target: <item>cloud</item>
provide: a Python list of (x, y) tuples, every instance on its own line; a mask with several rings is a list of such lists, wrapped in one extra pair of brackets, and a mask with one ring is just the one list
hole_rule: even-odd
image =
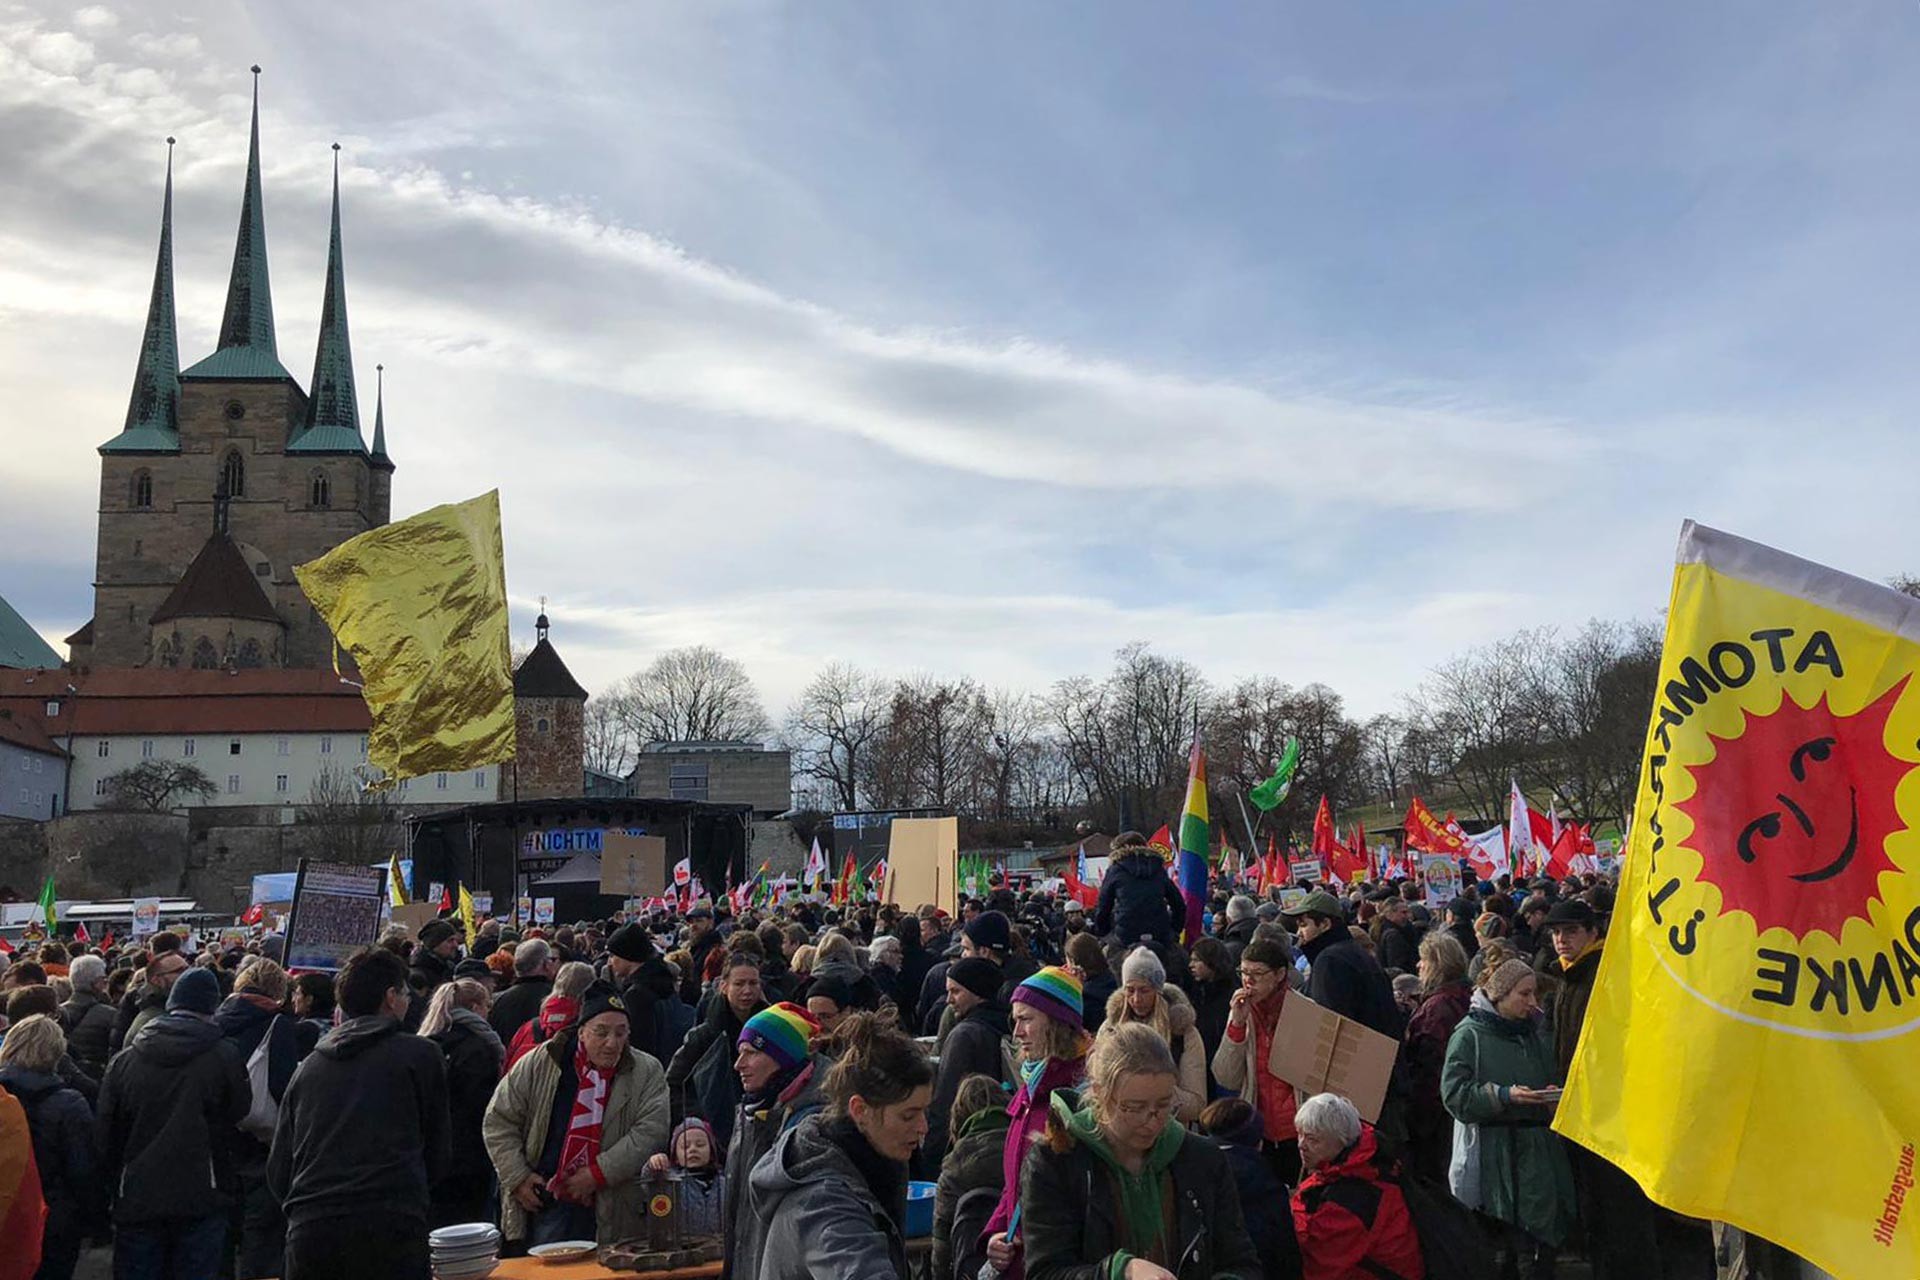
[(91, 33), (99, 33), (113, 30), (119, 23), (118, 15), (103, 6), (87, 6), (75, 11), (73, 18), (74, 23), (80, 30)]

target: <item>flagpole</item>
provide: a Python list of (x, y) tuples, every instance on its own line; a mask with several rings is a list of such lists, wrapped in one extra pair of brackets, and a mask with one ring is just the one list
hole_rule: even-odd
[(1249, 838), (1249, 848), (1250, 852), (1257, 847), (1257, 837), (1247, 808), (1245, 796), (1236, 790), (1235, 797), (1243, 817), (1243, 822), (1247, 827)]

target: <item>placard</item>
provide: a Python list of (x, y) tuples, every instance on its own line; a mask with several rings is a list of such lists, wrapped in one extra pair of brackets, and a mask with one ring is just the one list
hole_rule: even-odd
[(1283, 913), (1295, 910), (1300, 904), (1304, 903), (1309, 891), (1292, 886), (1280, 889), (1279, 894), (1280, 905)]
[(600, 889), (603, 894), (633, 897), (656, 893), (665, 887), (667, 871), (667, 847), (664, 837), (630, 834), (619, 831), (607, 831), (602, 842)]
[(555, 899), (548, 897), (538, 897), (533, 899), (533, 917), (536, 924), (549, 925), (553, 923), (555, 912)]
[(1289, 876), (1296, 882), (1320, 883), (1324, 879), (1321, 859), (1304, 859), (1289, 862)]
[(161, 899), (157, 897), (133, 899), (132, 908), (132, 932), (136, 938), (149, 936), (159, 931), (159, 918)]
[(533, 899), (529, 896), (520, 896), (516, 898), (515, 923), (525, 923), (531, 921), (533, 913)]
[(1461, 877), (1457, 862), (1451, 854), (1424, 854), (1420, 864), (1425, 885), (1425, 904), (1431, 909), (1444, 910), (1461, 892)]
[(425, 900), (437, 905), (441, 902), (446, 892), (443, 882), (434, 881), (430, 883), (429, 892)]
[(928, 901), (957, 915), (958, 818), (895, 818), (891, 821), (887, 857), (893, 900), (911, 910)]
[(417, 938), (421, 927), (438, 916), (438, 908), (436, 903), (419, 902), (391, 907), (390, 922), (404, 929), (409, 937)]
[(284, 945), (285, 966), (290, 970), (338, 971), (353, 952), (373, 943), (378, 937), (382, 907), (388, 897), (385, 868), (313, 861), (303, 858), (299, 862), (295, 890)]
[(491, 915), (493, 910), (493, 896), (489, 893), (473, 893), (471, 897), (474, 912), (478, 915)]
[(1346, 1097), (1369, 1123), (1378, 1121), (1398, 1049), (1398, 1042), (1319, 1005), (1299, 993), (1287, 993), (1273, 1037), (1272, 1069), (1295, 1088), (1297, 1097), (1329, 1091)]

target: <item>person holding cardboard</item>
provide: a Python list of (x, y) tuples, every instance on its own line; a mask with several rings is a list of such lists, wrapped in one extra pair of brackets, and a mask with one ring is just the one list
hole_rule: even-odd
[(1262, 1152), (1280, 1183), (1289, 1187), (1299, 1180), (1300, 1161), (1294, 1117), (1296, 1106), (1294, 1090), (1275, 1070), (1275, 1033), (1287, 994), (1288, 958), (1284, 946), (1270, 938), (1256, 937), (1243, 952), (1240, 964), (1241, 985), (1231, 998), (1226, 1033), (1212, 1060), (1213, 1076), (1225, 1089), (1235, 1090), (1258, 1111), (1263, 1128)]

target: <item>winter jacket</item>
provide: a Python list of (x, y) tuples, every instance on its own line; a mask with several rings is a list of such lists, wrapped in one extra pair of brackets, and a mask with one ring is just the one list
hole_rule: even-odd
[[(745, 1022), (723, 997), (713, 999), (702, 1022), (691, 1030), (666, 1068), (673, 1125), (692, 1115), (705, 1120), (714, 1128), (716, 1144), (724, 1146), (730, 1139), (734, 1115), (740, 1099), (739, 1077), (732, 1068), (737, 1054), (736, 1046)], [(762, 1001), (753, 1012), (767, 1007)]]
[(1083, 1026), (1089, 1035), (1096, 1035), (1105, 1022), (1108, 999), (1119, 989), (1119, 983), (1109, 972), (1085, 979), (1083, 986)]
[[(1563, 967), (1551, 946), (1536, 964), (1537, 971), (1556, 985), (1550, 1012), (1556, 1065), (1555, 1083), (1565, 1082), (1585, 1018), (1601, 957), (1601, 946), (1595, 945), (1576, 959), (1571, 966)], [(1543, 991), (1549, 983), (1542, 981)]]
[[(107, 1187), (98, 1170), (94, 1138), (95, 1123), (93, 1110), (79, 1092), (65, 1085), (57, 1076), (11, 1064), (0, 1068), (0, 1086), (19, 1100), (26, 1113), (43, 1197), (48, 1209), (48, 1231), (72, 1236), (103, 1221)], [(110, 1006), (95, 1005), (111, 1014)]]
[(291, 1016), (281, 1016), (272, 1002), (263, 997), (242, 993), (225, 999), (214, 1015), (214, 1023), (234, 1046), (243, 1064), (247, 1064), (264, 1038), (268, 1046), (267, 1061), (269, 1091), (277, 1103), (282, 1100), (302, 1056), (295, 1021)]
[(59, 1019), (66, 1034), (69, 1051), (81, 1068), (97, 1082), (103, 1077), (111, 1054), (110, 1043), (116, 1016), (115, 1008), (93, 992), (79, 990), (59, 1008)]
[(236, 1189), (225, 1135), (248, 1113), (252, 1095), (242, 1060), (212, 1020), (181, 1012), (154, 1017), (110, 1063), (100, 1094), (96, 1126), (102, 1177), (117, 1193), (115, 1221), (126, 1224), (205, 1217), (226, 1212)]
[(553, 978), (543, 975), (518, 978), (493, 1001), (487, 1020), (502, 1043), (510, 1042), (520, 1027), (534, 1020), (553, 988)]
[[(1277, 1038), (1270, 1040), (1266, 1062), (1258, 1062), (1260, 1033), (1251, 1020), (1259, 1015), (1259, 1010), (1250, 1005), (1243, 1039), (1235, 1041), (1230, 1026), (1213, 1057), (1211, 1067), (1214, 1079), (1225, 1089), (1235, 1092), (1275, 1125), (1277, 1134), (1284, 1140), (1295, 1135), (1294, 1116), (1298, 1100), (1291, 1086), (1283, 1081), (1274, 1067), (1280, 1048)], [(1260, 1087), (1263, 1075), (1278, 1083), (1275, 1090), (1280, 1100), (1274, 1107), (1262, 1106)], [(1276, 1020), (1287, 996), (1284, 988), (1275, 1015)]]
[(415, 944), (410, 959), (409, 985), (416, 994), (424, 998), (431, 995), (435, 989), (453, 980), (453, 964), (423, 945)]
[(491, 1168), (482, 1131), (486, 1110), (501, 1077), (504, 1048), (489, 1021), (468, 1008), (453, 1008), (449, 1026), (428, 1039), (441, 1053), (445, 1064), (450, 1135), (449, 1162), (444, 1175), (435, 1182), (431, 1192), (435, 1204), (449, 1207), (482, 1201), (491, 1182)]
[(684, 1235), (723, 1238), (726, 1232), (727, 1177), (724, 1172), (709, 1170), (699, 1173), (687, 1172), (679, 1184), (679, 1211), (681, 1225)]
[(733, 1269), (734, 1276), (747, 1280), (908, 1280), (909, 1272), (899, 1221), (904, 1214), (905, 1168), (900, 1168), (900, 1204), (884, 1205), (852, 1156), (835, 1122), (819, 1112), (783, 1133), (750, 1175), (740, 1234), (733, 1243), (743, 1264), (751, 1261), (752, 1270)]
[(1300, 1259), (1287, 1198), (1287, 1189), (1281, 1185), (1261, 1149), (1265, 1137), (1262, 1123), (1257, 1111), (1237, 1130), (1215, 1135), (1214, 1140), (1227, 1160), (1241, 1204), (1244, 1226), (1262, 1262), (1264, 1280), (1300, 1280)]
[(133, 1034), (135, 1021), (145, 1013), (147, 1021), (165, 1011), (165, 992), (149, 991), (143, 979), (129, 984), (115, 1010), (115, 1020), (109, 1040), (110, 1055), (120, 1053)]
[(954, 1237), (955, 1215), (961, 1199), (971, 1192), (990, 1190), (996, 1203), (1003, 1186), (1002, 1158), (1010, 1118), (996, 1105), (975, 1114), (962, 1123), (960, 1135), (947, 1149), (937, 1178), (932, 1237), (932, 1275), (935, 1280), (953, 1280), (955, 1254), (966, 1255), (974, 1250), (975, 1242)]
[(774, 1098), (762, 1103), (744, 1099), (739, 1107), (725, 1163), (726, 1195), (723, 1211), (728, 1251), (723, 1272), (724, 1277), (751, 1276), (751, 1268), (737, 1269), (735, 1263), (741, 1255), (735, 1243), (747, 1226), (744, 1218), (750, 1173), (784, 1133), (825, 1106), (821, 1086), (832, 1064), (818, 1054), (792, 1078), (778, 1085)]
[(378, 1014), (348, 1019), (325, 1036), (297, 1070), (283, 1097), (267, 1165), (267, 1182), (290, 1224), (370, 1211), (427, 1221), (431, 1187), (447, 1170), (450, 1143), (446, 1073), (438, 1047), (404, 1030), (397, 1020)]
[(1360, 1137), (1343, 1152), (1306, 1174), (1291, 1200), (1294, 1229), (1304, 1264), (1304, 1280), (1424, 1280), (1425, 1268), (1415, 1225), (1397, 1181), (1397, 1169), (1379, 1155), (1372, 1127), (1363, 1124)]
[(1380, 964), (1343, 928), (1336, 926), (1301, 945), (1310, 966), (1306, 994), (1316, 1005), (1350, 1018), (1396, 1041), (1401, 1037), (1405, 1020), (1392, 994), (1391, 984)]
[[(988, 1235), (1006, 1231), (1021, 1195), (1021, 1170), (1029, 1150), (1045, 1133), (1053, 1094), (1056, 1089), (1075, 1089), (1084, 1081), (1086, 1061), (1084, 1056), (1070, 1059), (1049, 1058), (1031, 1090), (1023, 1080), (1006, 1109), (1010, 1122), (1002, 1157), (1002, 1195), (987, 1228)], [(1018, 1258), (1003, 1280), (1022, 1280), (1022, 1262)]]
[(1260, 922), (1258, 916), (1253, 916), (1230, 923), (1219, 936), (1237, 968), (1247, 946), (1251, 943)]
[(166, 1013), (167, 991), (147, 989), (143, 986), (141, 994), (137, 997), (121, 1040), (113, 1046), (113, 1052), (117, 1054), (134, 1041), (145, 1027)]
[(1215, 1144), (1170, 1120), (1138, 1175), (1127, 1174), (1112, 1155), (1090, 1112), (1070, 1089), (1054, 1093), (1050, 1106), (1057, 1128), (1032, 1146), (1023, 1169), (1021, 1186), (1023, 1261), (1027, 1280), (1107, 1280), (1138, 1254), (1125, 1247), (1147, 1228), (1137, 1207), (1144, 1199), (1157, 1207), (1162, 1232), (1160, 1262), (1182, 1280), (1261, 1280), (1262, 1264), (1244, 1227), (1239, 1196), (1224, 1156)]
[(1414, 974), (1418, 972), (1418, 948), (1424, 932), (1412, 923), (1396, 925), (1382, 918), (1377, 941), (1379, 963), (1383, 970)]
[(1004, 1081), (1003, 1041), (1011, 1032), (1009, 1007), (996, 999), (978, 1005), (952, 1026), (942, 1050), (931, 1104), (928, 1114), (929, 1132), (920, 1150), (926, 1170), (936, 1169), (945, 1150), (952, 1102), (965, 1076), (978, 1073)]
[(549, 996), (534, 1019), (519, 1027), (507, 1047), (501, 1070), (502, 1076), (534, 1047), (559, 1034), (577, 1021), (580, 1013), (580, 1002), (575, 998)]
[(1229, 976), (1210, 981), (1193, 983), (1190, 999), (1195, 1009), (1195, 1025), (1200, 1036), (1209, 1070), (1220, 1045), (1224, 1042), (1226, 1025), (1230, 1015), (1231, 997), (1238, 984)]
[(1478, 954), (1480, 948), (1478, 935), (1470, 922), (1462, 921), (1454, 921), (1445, 926), (1447, 932), (1460, 942), (1470, 960)]
[(1473, 988), (1464, 980), (1448, 984), (1426, 996), (1409, 1021), (1401, 1052), (1409, 1098), (1406, 1116), (1411, 1153), (1409, 1158), (1417, 1172), (1437, 1180), (1443, 1178), (1452, 1140), (1452, 1117), (1446, 1112), (1441, 1095), (1442, 1074), (1452, 1034), (1469, 1009)]
[(1571, 1171), (1562, 1143), (1551, 1131), (1552, 1107), (1511, 1103), (1510, 1086), (1545, 1087), (1556, 1082), (1556, 1068), (1548, 1031), (1541, 1020), (1519, 1022), (1501, 1017), (1482, 994), (1475, 993), (1472, 1009), (1453, 1032), (1442, 1073), (1442, 1097), (1451, 1116), (1479, 1127), (1479, 1169), (1483, 1212), (1518, 1226), (1537, 1239), (1557, 1247), (1574, 1229), (1575, 1203)]
[(681, 979), (679, 993), (682, 1000), (690, 1006), (698, 1006), (704, 983), (704, 971), (710, 953), (723, 945), (723, 938), (717, 929), (710, 929), (703, 937), (687, 946), (691, 961)]
[(1148, 851), (1113, 859), (1102, 883), (1093, 925), (1095, 932), (1103, 937), (1116, 936), (1128, 948), (1147, 937), (1164, 947), (1171, 947), (1185, 920), (1185, 903), (1178, 889), (1167, 876), (1165, 861), (1156, 853)]
[(1143, 1022), (1153, 1027), (1168, 1044), (1177, 1068), (1176, 1117), (1183, 1124), (1196, 1119), (1208, 1100), (1207, 1061), (1204, 1043), (1198, 1031), (1194, 1009), (1184, 992), (1169, 984), (1161, 989), (1153, 1014), (1146, 1018), (1136, 1017), (1128, 1005), (1125, 989), (1117, 990), (1108, 998), (1103, 1031), (1128, 1022)]
[[(602, 1122), (602, 1149), (596, 1165), (603, 1184), (595, 1195), (596, 1240), (604, 1245), (645, 1232), (645, 1185), (640, 1179), (648, 1158), (666, 1150), (670, 1130), (667, 1085), (657, 1060), (629, 1048), (607, 1089)], [(574, 1067), (578, 1032), (570, 1030), (523, 1057), (500, 1083), (486, 1109), (483, 1124), (484, 1144), (500, 1185), (500, 1229), (507, 1239), (517, 1241), (527, 1237), (528, 1216), (512, 1192), (533, 1173), (544, 1149), (559, 1089), (578, 1090)]]
[(651, 1056), (664, 1066), (677, 1054), (682, 1045), (670, 1041), (667, 1016), (661, 1007), (662, 1003), (680, 1000), (672, 972), (663, 959), (656, 955), (645, 961), (623, 981), (614, 982), (626, 1006), (630, 1024), (630, 1048)]

